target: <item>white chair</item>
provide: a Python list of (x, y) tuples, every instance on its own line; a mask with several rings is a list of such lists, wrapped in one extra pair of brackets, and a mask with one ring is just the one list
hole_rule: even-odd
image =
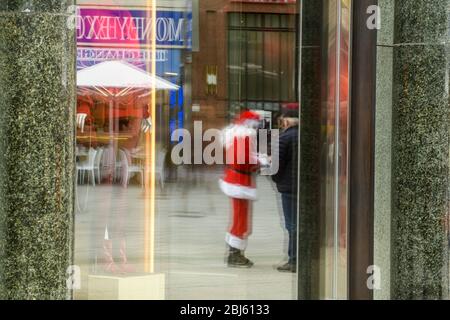
[(89, 175), (88, 178), (92, 178), (91, 179), (93, 186), (95, 186), (95, 160), (97, 152), (98, 151), (90, 147), (88, 154), (88, 159), (85, 161), (78, 164), (77, 165), (77, 176), (80, 172), (82, 176), (80, 181), (84, 181), (84, 173), (87, 171)]
[(121, 152), (125, 152), (126, 157), (127, 155), (128, 162), (127, 162), (130, 166), (131, 164), (131, 158), (128, 151), (129, 150), (119, 149), (119, 154), (118, 161), (115, 161), (117, 160), (117, 156), (115, 160), (114, 181), (115, 182), (119, 181), (121, 182), (123, 181), (122, 168), (123, 167), (122, 163)]
[(125, 151), (121, 150), (119, 150), (120, 168), (121, 168), (122, 176), (121, 174), (122, 180), (122, 186), (127, 187), (130, 179), (133, 174), (138, 173), (141, 175), (141, 182), (143, 187), (144, 177), (144, 171), (142, 167), (137, 165), (133, 165), (131, 162), (130, 158)]
[(111, 178), (112, 180), (111, 181), (115, 182), (118, 175), (115, 152), (113, 147), (109, 146), (105, 146), (107, 147), (102, 148), (103, 151), (99, 161), (100, 161), (99, 167), (100, 173), (100, 178), (107, 177)]
[(99, 185), (101, 182), (101, 177), (102, 179), (101, 171), (101, 167), (103, 152), (104, 152), (103, 148), (99, 148), (96, 155), (94, 163), (94, 170), (96, 174), (96, 178), (97, 178)]
[(157, 157), (155, 165), (155, 177), (159, 178), (160, 184), (162, 189), (164, 189), (165, 171), (165, 162), (167, 151), (164, 149), (157, 151)]
[(77, 125), (81, 130), (82, 133), (84, 133), (85, 119), (86, 121), (87, 115), (86, 113), (77, 113)]

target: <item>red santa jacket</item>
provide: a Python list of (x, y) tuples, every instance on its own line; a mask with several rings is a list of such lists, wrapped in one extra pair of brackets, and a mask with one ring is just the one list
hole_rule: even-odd
[(223, 178), (219, 182), (221, 190), (229, 197), (241, 199), (256, 200), (257, 196), (255, 178), (255, 173), (259, 167), (257, 155), (257, 148), (256, 131), (249, 128), (243, 125), (233, 125), (224, 130), (224, 141), (226, 166)]

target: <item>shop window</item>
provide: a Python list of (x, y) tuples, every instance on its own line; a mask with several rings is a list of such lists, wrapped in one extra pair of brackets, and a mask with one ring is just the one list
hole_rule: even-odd
[(295, 15), (278, 14), (230, 13), (228, 21), (228, 50), (229, 64), (228, 68), (229, 80), (228, 84), (231, 112), (236, 112), (232, 109), (237, 106), (250, 108), (254, 106), (265, 110), (278, 111), (280, 104), (295, 100), (295, 55)]

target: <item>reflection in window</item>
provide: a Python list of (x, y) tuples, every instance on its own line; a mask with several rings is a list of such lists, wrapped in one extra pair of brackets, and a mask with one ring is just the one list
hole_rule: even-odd
[(291, 102), (295, 100), (295, 49), (295, 15), (277, 14), (230, 13), (228, 17), (229, 25), (228, 29), (229, 77), (229, 91), (231, 112), (245, 105), (253, 109), (259, 109), (279, 112), (281, 103)]
[[(217, 10), (218, 5), (208, 1), (193, 2), (185, 0), (156, 3), (156, 12), (149, 7), (136, 7), (123, 0), (116, 7), (98, 6), (87, 0), (80, 0), (78, 40), (77, 156), (75, 262), (81, 269), (81, 288), (74, 293), (77, 299), (238, 299), (258, 298), (289, 299), (295, 297), (295, 275), (289, 267), (283, 274), (275, 269), (287, 256), (287, 237), (283, 221), (280, 196), (270, 178), (251, 173), (257, 185), (261, 200), (243, 202), (254, 212), (252, 244), (247, 255), (256, 263), (249, 271), (230, 267), (225, 258), (229, 254), (225, 236), (232, 218), (232, 202), (218, 186), (225, 173), (224, 164), (192, 164), (199, 154), (201, 159), (208, 143), (201, 136), (209, 129), (221, 130), (231, 124), (232, 117), (245, 109), (266, 110), (258, 113), (256, 124), (275, 130), (279, 123), (273, 114), (281, 109), (283, 103), (295, 101), (295, 20), (294, 15), (256, 13), (252, 14), (228, 13), (225, 9), (230, 1), (223, 1), (223, 10)], [(174, 160), (173, 152), (181, 142), (191, 143), (180, 155), (188, 160), (180, 165)], [(292, 11), (295, 5), (284, 2), (278, 6)], [(242, 252), (233, 250), (233, 260), (239, 262)], [(199, 140), (195, 128), (199, 128)], [(177, 136), (181, 129), (184, 135)], [(87, 29), (96, 31), (90, 34)]]

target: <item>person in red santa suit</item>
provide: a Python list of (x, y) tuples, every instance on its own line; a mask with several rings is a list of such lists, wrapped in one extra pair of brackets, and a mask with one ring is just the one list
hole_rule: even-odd
[(219, 182), (221, 190), (231, 199), (232, 211), (232, 221), (225, 240), (229, 248), (227, 263), (229, 267), (236, 267), (249, 268), (253, 266), (253, 262), (244, 256), (244, 252), (247, 246), (248, 238), (251, 232), (251, 202), (255, 200), (257, 195), (256, 190), (255, 175), (260, 167), (257, 152), (257, 129), (260, 123), (260, 117), (257, 113), (250, 111), (244, 111), (237, 118), (233, 124), (223, 130), (224, 145), (226, 154), (226, 163), (224, 175)]

